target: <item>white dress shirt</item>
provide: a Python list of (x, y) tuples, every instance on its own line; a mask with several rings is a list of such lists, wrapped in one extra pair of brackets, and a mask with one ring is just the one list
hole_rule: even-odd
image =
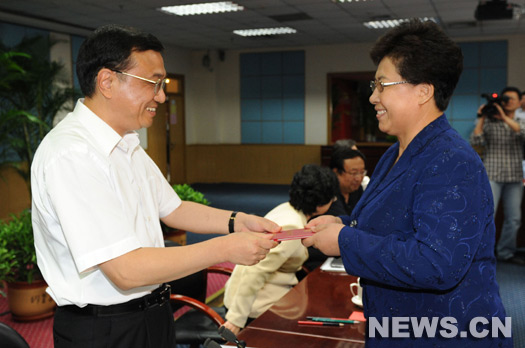
[(520, 119), (524, 120), (525, 118), (525, 110), (522, 108), (520, 108), (516, 110), (515, 113), (514, 119), (516, 120)]
[(88, 304), (108, 305), (122, 303), (149, 293), (158, 286), (151, 286), (122, 291), (113, 284), (97, 266), (102, 263), (141, 247), (164, 247), (163, 238), (159, 218), (168, 215), (180, 205), (181, 201), (155, 164), (139, 145), (138, 135), (134, 131), (122, 137), (87, 107), (80, 99), (75, 109), (44, 138), (35, 155), (31, 169), (32, 195), (32, 216), (38, 265), (49, 287), (47, 291), (59, 306), (73, 304), (82, 307)]

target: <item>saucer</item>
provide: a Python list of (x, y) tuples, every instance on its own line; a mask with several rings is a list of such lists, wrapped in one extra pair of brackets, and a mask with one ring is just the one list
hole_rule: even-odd
[(361, 299), (356, 295), (357, 296), (353, 296), (351, 300), (354, 304), (360, 307), (363, 307), (362, 299)]

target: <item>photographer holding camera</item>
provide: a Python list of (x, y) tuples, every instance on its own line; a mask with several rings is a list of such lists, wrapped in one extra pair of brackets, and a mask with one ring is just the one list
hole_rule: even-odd
[(489, 177), (494, 200), (494, 212), (496, 212), (500, 198), (503, 200), (504, 214), (504, 221), (502, 231), (496, 249), (498, 261), (508, 262), (520, 265), (525, 265), (525, 258), (516, 255), (516, 238), (521, 222), (521, 207), (523, 192), (523, 170), (522, 166), (523, 150), (523, 142), (525, 138), (525, 119), (515, 119), (515, 111), (520, 107), (521, 91), (514, 87), (506, 87), (501, 93), (499, 98), (486, 97), (488, 101), (486, 105), (482, 105), (478, 110), (478, 121), (470, 137), (470, 143), (474, 146), (484, 146), (483, 161)]

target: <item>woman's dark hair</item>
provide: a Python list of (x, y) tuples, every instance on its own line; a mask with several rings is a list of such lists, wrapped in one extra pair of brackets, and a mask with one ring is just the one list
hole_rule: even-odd
[(366, 158), (362, 152), (348, 148), (338, 148), (333, 151), (331, 156), (330, 163), (330, 169), (336, 169), (338, 173), (343, 173), (345, 170), (344, 166), (344, 162), (346, 159), (350, 159), (358, 157), (362, 158), (366, 165)]
[(463, 56), (461, 50), (440, 28), (437, 24), (431, 21), (422, 21), (415, 18), (392, 29), (378, 39), (370, 53), (373, 62), (378, 65), (384, 57), (390, 58), (395, 65), (399, 74), (407, 81), (412, 84), (428, 83), (434, 86), (434, 96), (437, 108), (442, 111), (446, 109), (463, 69)]
[(123, 71), (129, 69), (132, 63), (130, 57), (133, 51), (141, 52), (151, 50), (163, 53), (164, 48), (160, 41), (154, 36), (150, 34), (142, 32), (136, 28), (114, 25), (106, 25), (95, 30), (81, 45), (77, 59), (76, 70), (82, 92), (85, 96), (90, 97), (94, 96), (97, 75), (100, 70), (104, 68)]
[(304, 213), (306, 215), (311, 215), (315, 213), (318, 207), (327, 204), (336, 196), (338, 188), (338, 181), (336, 175), (328, 168), (312, 164), (308, 164), (303, 166), (301, 170), (294, 174), (289, 193), (289, 202), (293, 208)]

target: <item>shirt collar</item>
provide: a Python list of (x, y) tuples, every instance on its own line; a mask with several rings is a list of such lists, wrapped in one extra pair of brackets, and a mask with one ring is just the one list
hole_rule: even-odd
[(446, 115), (442, 113), (442, 115), (433, 121), (417, 134), (415, 138), (411, 142), (407, 148), (405, 152), (410, 153), (410, 156), (417, 153), (421, 150), (427, 145), (429, 141), (433, 139), (442, 132), (450, 128)]
[(124, 152), (128, 152), (135, 149), (139, 144), (138, 134), (135, 132), (129, 132), (122, 137), (110, 126), (87, 107), (84, 103), (84, 99), (82, 98), (78, 100), (75, 109), (75, 113), (78, 113), (80, 121), (92, 135), (95, 142), (103, 153), (108, 157), (117, 146)]
[(134, 149), (139, 145), (140, 141), (138, 135), (138, 133), (134, 132), (129, 132), (124, 135), (124, 136), (119, 142), (117, 145), (117, 149), (121, 150), (129, 155), (131, 155)]

